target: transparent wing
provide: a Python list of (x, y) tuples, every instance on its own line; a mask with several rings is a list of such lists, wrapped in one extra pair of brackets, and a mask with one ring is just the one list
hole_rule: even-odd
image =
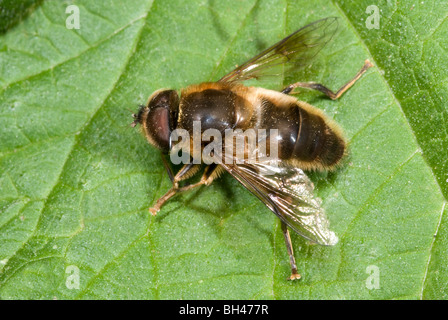
[(305, 238), (322, 245), (335, 245), (338, 241), (337, 235), (329, 229), (329, 224), (324, 209), (322, 208), (320, 199), (315, 197), (313, 193), (314, 188), (313, 184), (304, 172), (298, 168), (281, 164), (277, 166), (261, 163), (228, 164), (222, 163), (221, 165), (235, 178), (263, 202), (283, 221), (293, 230)]
[(316, 21), (300, 29), (259, 54), (251, 59), (220, 79), (219, 82), (239, 82), (251, 79), (259, 79), (263, 77), (281, 75), (284, 70), (280, 67), (285, 66), (286, 70), (300, 68), (310, 64), (311, 61), (315, 56), (335, 34), (338, 25), (336, 16)]

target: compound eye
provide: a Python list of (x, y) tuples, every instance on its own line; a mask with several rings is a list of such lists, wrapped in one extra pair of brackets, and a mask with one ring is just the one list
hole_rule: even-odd
[(150, 97), (147, 109), (147, 114), (145, 126), (146, 134), (149, 141), (163, 152), (167, 153), (171, 150), (170, 135), (176, 126), (177, 118), (177, 113), (179, 106), (179, 96), (175, 90), (158, 90)]
[(155, 143), (158, 148), (167, 153), (170, 149), (170, 137), (171, 133), (170, 124), (170, 112), (168, 109), (161, 107), (149, 111), (146, 127), (150, 136), (151, 136)]

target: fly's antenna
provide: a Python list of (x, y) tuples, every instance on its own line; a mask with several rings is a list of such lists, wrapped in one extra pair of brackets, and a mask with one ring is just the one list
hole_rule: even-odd
[(139, 106), (138, 113), (135, 113), (129, 109), (128, 109), (132, 114), (132, 118), (133, 116), (134, 120), (130, 125), (133, 129), (139, 122), (140, 124), (141, 119), (140, 119), (142, 111), (145, 107), (145, 105), (140, 104), (139, 103), (138, 108)]

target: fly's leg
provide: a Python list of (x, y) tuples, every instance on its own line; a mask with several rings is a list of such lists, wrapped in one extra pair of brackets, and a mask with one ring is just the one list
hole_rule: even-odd
[(363, 66), (353, 78), (345, 84), (335, 93), (333, 91), (321, 84), (316, 83), (312, 82), (300, 82), (294, 83), (285, 88), (281, 93), (287, 94), (291, 93), (294, 89), (299, 87), (303, 88), (307, 88), (320, 91), (333, 100), (337, 99), (355, 83), (370, 67), (373, 67), (373, 64), (368, 60), (366, 60)]
[[(164, 195), (160, 198), (156, 202), (153, 207), (149, 208), (149, 212), (153, 215), (156, 215), (165, 202), (177, 194), (181, 192), (187, 191), (202, 185), (207, 185), (211, 183), (213, 179), (213, 173), (216, 169), (217, 165), (213, 164), (206, 167), (202, 176), (199, 182), (181, 187), (179, 187), (179, 182), (183, 180), (187, 179), (194, 175), (198, 170), (200, 168), (199, 165), (193, 164), (185, 164), (179, 171), (171, 180), (173, 184), (172, 188)], [(172, 172), (168, 164), (167, 163), (166, 169)]]
[(198, 165), (192, 163), (184, 165), (178, 172), (174, 177), (174, 175), (171, 168), (164, 157), (162, 156), (163, 161), (169, 177), (173, 185), (171, 189), (167, 193), (157, 200), (153, 207), (149, 208), (149, 212), (153, 215), (157, 213), (165, 202), (178, 193), (185, 190), (184, 189), (191, 186), (187, 186), (180, 188), (179, 186), (179, 182), (188, 178), (194, 175), (198, 171), (199, 167)]
[(171, 167), (166, 159), (166, 155), (162, 153), (161, 152), (161, 156), (162, 158), (163, 164), (166, 170), (170, 180), (173, 184), (174, 180), (174, 175), (172, 170)]
[(281, 226), (285, 241), (290, 261), (291, 271), (291, 276), (287, 279), (290, 280), (297, 280), (301, 278), (301, 276), (297, 271), (297, 267), (296, 262), (294, 256), (292, 244), (289, 232), (286, 224), (282, 221), (281, 222)]

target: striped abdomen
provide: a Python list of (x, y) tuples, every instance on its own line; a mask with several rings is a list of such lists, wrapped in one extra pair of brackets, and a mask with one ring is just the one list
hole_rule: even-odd
[(282, 160), (289, 160), (295, 162), (304, 169), (328, 169), (334, 167), (345, 154), (345, 142), (338, 127), (333, 123), (318, 109), (304, 102), (298, 101), (291, 101), (289, 105), (278, 106), (267, 99), (263, 99), (262, 104), (262, 118), (259, 124), (259, 128), (274, 128), (279, 130), (279, 143), (278, 147), (279, 157)]

